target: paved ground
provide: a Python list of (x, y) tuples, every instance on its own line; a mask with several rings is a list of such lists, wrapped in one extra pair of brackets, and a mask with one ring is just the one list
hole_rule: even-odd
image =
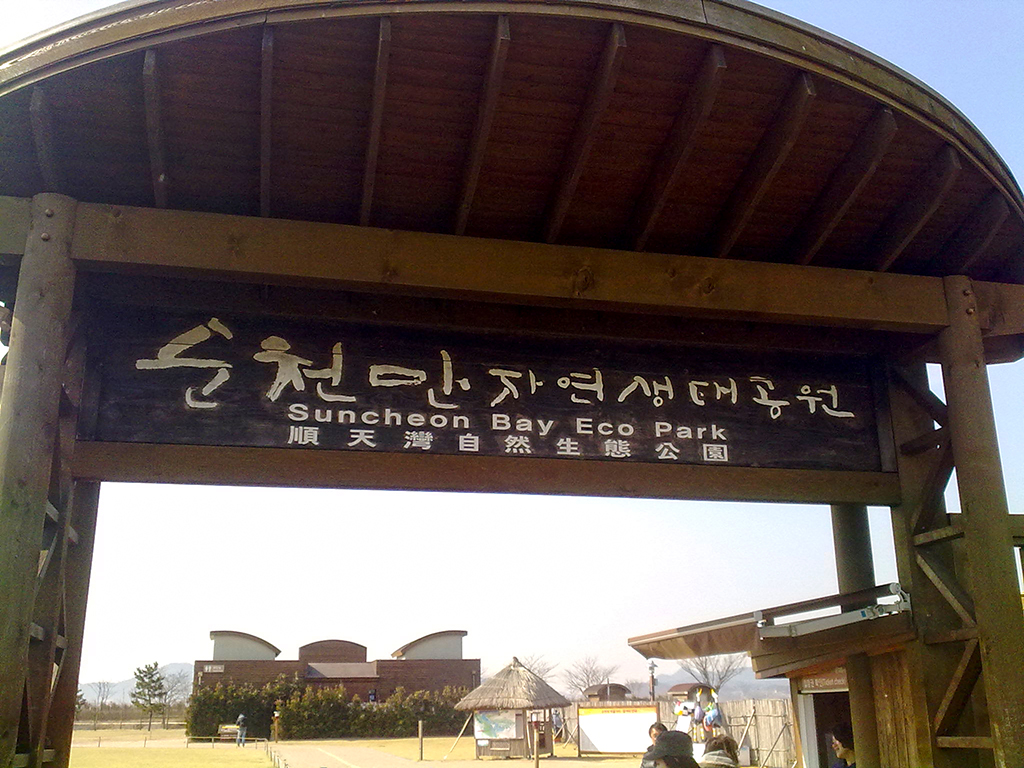
[[(334, 742), (279, 742), (271, 747), (287, 764), (287, 768), (414, 768), (418, 765), (428, 768), (482, 768), (504, 766), (511, 768), (532, 768), (533, 760), (458, 760), (428, 761), (424, 763), (395, 756), (378, 750)], [(582, 759), (559, 757), (554, 759), (542, 758), (541, 763), (546, 768), (607, 768), (624, 765), (622, 760), (603, 760), (596, 758)]]

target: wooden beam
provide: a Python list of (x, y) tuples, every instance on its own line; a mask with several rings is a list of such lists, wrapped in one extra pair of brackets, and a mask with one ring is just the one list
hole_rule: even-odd
[(711, 255), (717, 258), (727, 257), (756, 210), (758, 205), (795, 144), (816, 95), (816, 91), (812, 78), (802, 71), (791, 86), (771, 125), (762, 138), (733, 191), (717, 224), (712, 239)]
[[(936, 278), (872, 273), (790, 265), (651, 254), (639, 262), (633, 252), (395, 231), (341, 225), (112, 206), (80, 204), (73, 253), (80, 266), (93, 271), (209, 275), (264, 283), (349, 288), (364, 292), (417, 294), (443, 298), (484, 298), (489, 301), (701, 317), (934, 334), (948, 323), (941, 281)], [(579, 274), (590, 274), (590, 284), (581, 292)]]
[(370, 108), (370, 118), (364, 167), (362, 194), (359, 221), (360, 225), (367, 227), (370, 223), (375, 185), (387, 84), (391, 42), (391, 23), (389, 18), (382, 16), (379, 23), (378, 44), (372, 98)]
[(968, 699), (981, 673), (981, 657), (980, 646), (977, 639), (969, 639), (966, 644), (957, 667), (950, 681), (934, 718), (934, 731), (937, 736), (947, 735), (959, 722)]
[(879, 165), (897, 131), (897, 124), (890, 107), (881, 107), (857, 137), (856, 142), (839, 167), (834, 171), (827, 184), (793, 235), (789, 249), (792, 261), (806, 266), (811, 263), (834, 229), (863, 190)]
[(1009, 216), (1010, 211), (1005, 199), (999, 191), (993, 190), (971, 213), (960, 228), (945, 245), (936, 261), (938, 274), (967, 274), (977, 263), (988, 248)]
[(913, 190), (903, 202), (882, 224), (872, 239), (867, 251), (868, 261), (879, 271), (887, 271), (930, 219), (959, 176), (961, 165), (957, 151), (951, 145), (944, 145), (933, 159), (925, 176), (915, 184)]
[(497, 105), (510, 44), (510, 28), (507, 14), (496, 16), (494, 39), (492, 43), (490, 61), (478, 106), (477, 117), (470, 143), (466, 167), (463, 178), (462, 189), (456, 215), (454, 234), (461, 235), (465, 232), (472, 206)]
[(147, 141), (150, 163), (150, 172), (155, 207), (166, 208), (168, 203), (167, 198), (168, 179), (166, 169), (166, 155), (161, 103), (161, 91), (158, 64), (158, 55), (156, 49), (148, 49), (145, 54), (143, 69), (143, 82)]
[(4, 196), (0, 196), (0, 254), (20, 255), (24, 253), (31, 222), (31, 203), (28, 199)]
[(923, 534), (934, 528), (939, 522), (939, 518), (944, 518), (944, 508), (943, 497), (954, 467), (953, 454), (950, 444), (946, 442), (939, 447), (939, 453), (932, 457), (922, 492), (919, 506), (914, 510), (911, 530), (913, 535)]
[(634, 211), (630, 227), (633, 250), (643, 251), (647, 241), (695, 145), (697, 136), (706, 124), (715, 100), (727, 66), (724, 47), (713, 43), (709, 48), (697, 75), (674, 122), (668, 138), (650, 174)]
[(274, 56), (274, 27), (268, 25), (264, 27), (261, 45), (260, 108), (260, 216), (267, 217), (271, 215), (272, 122), (273, 74)]
[(626, 46), (624, 27), (620, 22), (614, 22), (610, 26), (600, 63), (593, 76), (585, 104), (562, 163), (558, 188), (550, 207), (544, 231), (544, 242), (551, 243), (556, 241), (571, 203), (594, 141), (601, 119), (613, 93), (618, 72)]
[(47, 192), (62, 192), (65, 188), (65, 177), (57, 153), (52, 111), (45, 90), (42, 86), (35, 86), (32, 90), (30, 102), (30, 120), (38, 167)]
[(942, 447), (943, 444), (948, 441), (948, 435), (944, 427), (928, 431), (928, 432), (914, 439), (901, 444), (900, 450), (907, 455), (917, 455), (933, 449)]
[(992, 737), (986, 736), (940, 736), (936, 738), (936, 745), (941, 748), (948, 749), (986, 749), (990, 750), (994, 748), (994, 743)]
[(1024, 285), (976, 281), (972, 281), (978, 307), (982, 315), (980, 319), (984, 332), (986, 342), (1002, 336), (1024, 336)]
[(956, 525), (950, 525), (913, 536), (912, 540), (914, 545), (918, 547), (923, 546), (928, 546), (934, 544), (963, 537), (963, 531), (961, 527)]
[(978, 631), (976, 626), (974, 627), (964, 627), (959, 629), (931, 632), (924, 636), (924, 642), (929, 645), (944, 644), (956, 642), (963, 642), (978, 638)]
[(928, 414), (931, 420), (941, 425), (947, 424), (947, 409), (945, 404), (930, 390), (917, 385), (909, 376), (906, 370), (899, 366), (891, 366), (890, 369), (894, 375), (895, 383), (911, 396), (915, 403)]
[(849, 500), (863, 499), (870, 504), (891, 504), (897, 479), (885, 473), (763, 469), (634, 463), (629, 465), (554, 459), (512, 459), (501, 457), (391, 454), (337, 451), (78, 442), (74, 454), (74, 475), (81, 479), (112, 481), (171, 482), (195, 482), (198, 477), (211, 484), (234, 484), (463, 491), (514, 493), (578, 494), (604, 496), (776, 501), (819, 503), (840, 493)]
[(917, 550), (916, 559), (920, 568), (947, 602), (959, 616), (964, 624), (968, 626), (977, 626), (974, 614), (974, 602), (958, 583), (954, 574), (945, 567), (938, 559), (933, 557), (925, 550)]

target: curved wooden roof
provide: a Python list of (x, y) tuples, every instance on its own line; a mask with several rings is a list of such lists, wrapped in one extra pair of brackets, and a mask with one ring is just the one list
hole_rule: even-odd
[(742, 0), (561, 0), (554, 2), (473, 0), (388, 3), (303, 0), (155, 0), (129, 3), (67, 24), (0, 55), (0, 195), (26, 197), (42, 191), (61, 191), (81, 201), (289, 218), (497, 238), (931, 275), (966, 274), (979, 279), (1024, 283), (1024, 198), (1007, 168), (983, 137), (955, 108), (910, 76), (850, 44)]

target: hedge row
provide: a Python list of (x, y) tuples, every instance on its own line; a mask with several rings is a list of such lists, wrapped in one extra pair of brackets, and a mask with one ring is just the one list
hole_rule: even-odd
[(440, 693), (419, 691), (407, 695), (401, 687), (383, 703), (365, 703), (357, 696), (349, 696), (343, 687), (323, 688), (282, 680), (259, 688), (247, 685), (221, 685), (195, 690), (191, 698), (186, 718), (187, 733), (196, 736), (215, 736), (219, 724), (234, 723), (239, 713), (245, 713), (250, 736), (269, 738), (274, 709), (280, 711), (279, 736), (283, 739), (306, 739), (360, 737), (407, 737), (416, 735), (418, 720), (424, 720), (424, 733), (428, 735), (456, 735), (465, 720), (467, 714), (454, 709), (455, 703), (466, 694), (466, 690), (447, 687)]

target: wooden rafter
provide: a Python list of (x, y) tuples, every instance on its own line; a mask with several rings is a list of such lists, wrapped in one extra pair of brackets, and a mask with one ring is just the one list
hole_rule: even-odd
[(469, 147), (468, 158), (463, 178), (462, 189), (456, 215), (454, 234), (461, 235), (465, 233), (477, 186), (486, 148), (495, 114), (510, 43), (510, 33), (508, 16), (500, 15), (496, 18), (494, 39), (492, 44), (490, 61), (478, 106), (477, 117)]
[(650, 234), (661, 212), (693, 149), (700, 131), (707, 122), (727, 66), (724, 49), (718, 45), (711, 45), (705, 57), (698, 74), (672, 127), (668, 138), (650, 174), (634, 211), (630, 228), (632, 247), (639, 251), (644, 249)]
[(156, 49), (148, 49), (145, 54), (143, 69), (143, 80), (147, 142), (149, 154), (151, 179), (155, 206), (159, 208), (166, 208), (168, 203), (167, 198), (168, 180), (166, 170), (166, 155), (161, 104), (161, 91), (158, 66), (158, 55)]
[(585, 104), (562, 163), (557, 191), (551, 204), (545, 226), (544, 241), (551, 244), (556, 241), (571, 203), (591, 149), (603, 114), (613, 93), (618, 72), (626, 46), (624, 26), (618, 22), (613, 22), (610, 27), (601, 59), (590, 86)]
[(362, 194), (359, 222), (362, 226), (368, 226), (370, 222), (376, 177), (376, 169), (378, 161), (391, 46), (391, 21), (386, 17), (381, 17), (379, 27), (378, 42), (367, 144), (364, 167)]
[(796, 142), (817, 92), (812, 79), (807, 73), (800, 73), (791, 86), (771, 125), (762, 138), (733, 191), (717, 224), (712, 239), (711, 255), (717, 258), (724, 258), (728, 256)]
[(57, 156), (52, 112), (45, 89), (41, 86), (33, 87), (30, 103), (30, 120), (38, 167), (47, 191), (63, 192), (65, 187), (63, 170)]
[(792, 261), (804, 265), (810, 264), (851, 205), (863, 190), (879, 165), (897, 131), (897, 124), (892, 111), (889, 107), (883, 107), (878, 110), (859, 135), (854, 146), (830, 178), (824, 190), (819, 196), (795, 232), (790, 249)]
[(938, 451), (932, 459), (924, 485), (919, 507), (914, 514), (912, 529), (914, 535), (924, 533), (934, 528), (943, 514), (943, 496), (954, 467), (954, 462), (952, 448), (950, 442), (946, 441), (940, 446)]
[(944, 145), (935, 156), (925, 176), (896, 210), (889, 216), (876, 233), (867, 249), (868, 257), (878, 271), (887, 271), (930, 219), (959, 176), (961, 165), (957, 151), (951, 145)]
[(950, 239), (943, 249), (936, 263), (941, 274), (965, 274), (976, 264), (987, 249), (1009, 216), (1010, 210), (1003, 196), (997, 191), (993, 191), (973, 210), (959, 230)]
[(917, 564), (946, 601), (958, 615), (966, 626), (976, 626), (973, 601), (958, 583), (954, 574), (942, 563), (926, 550), (917, 550), (916, 555)]
[(272, 109), (274, 46), (274, 27), (266, 26), (263, 32), (261, 47), (260, 106), (260, 215), (265, 218), (271, 215), (271, 172), (272, 150)]
[(935, 735), (944, 737), (954, 728), (962, 715), (965, 706), (982, 670), (980, 644), (976, 638), (967, 641), (960, 660), (936, 713), (933, 724)]

